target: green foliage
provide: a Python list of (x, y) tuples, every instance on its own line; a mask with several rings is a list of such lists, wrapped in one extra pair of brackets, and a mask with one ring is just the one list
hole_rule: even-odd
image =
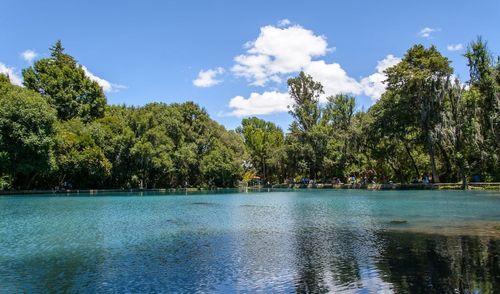
[(314, 81), (310, 75), (306, 75), (304, 72), (300, 72), (300, 74), (295, 78), (288, 79), (289, 93), (294, 102), (289, 112), (295, 120), (299, 129), (303, 132), (308, 132), (313, 126), (317, 124), (321, 115), (321, 111), (319, 105), (319, 96), (324, 93), (323, 86), (319, 83)]
[(56, 142), (56, 154), (58, 166), (57, 174), (58, 182), (61, 186), (66, 182), (70, 183), (74, 188), (96, 188), (101, 186), (110, 174), (111, 168), (111, 163), (106, 157), (101, 147), (97, 145), (91, 125), (85, 123), (79, 119), (74, 119), (68, 121), (60, 122), (57, 127)]
[[(280, 165), (274, 175), (267, 173), (266, 178), (275, 179), (279, 176), (299, 180), (305, 177), (328, 182), (335, 178), (345, 181), (353, 175), (365, 182), (377, 181), (382, 182), (396, 181), (404, 183), (418, 181), (425, 175), (430, 176), (433, 181), (462, 181), (465, 188), (472, 176), (479, 175), (483, 181), (500, 180), (500, 154), (498, 146), (499, 135), (500, 64), (493, 65), (485, 43), (480, 38), (470, 45), (467, 53), (471, 74), (470, 88), (466, 89), (457, 81), (451, 79), (453, 71), (449, 61), (433, 46), (427, 48), (422, 45), (416, 45), (409, 49), (400, 63), (386, 70), (387, 89), (380, 99), (367, 111), (356, 111), (355, 98), (341, 94), (328, 98), (326, 103), (319, 102), (324, 88), (303, 72), (288, 81), (289, 91), (294, 103), (289, 112), (294, 119), (284, 139), (284, 159), (281, 154), (274, 155)], [(246, 144), (254, 163), (262, 161), (253, 140), (245, 139)], [(242, 128), (249, 123), (243, 119)], [(270, 152), (271, 157), (265, 161), (272, 161), (273, 156)]]
[(0, 75), (0, 189), (23, 188), (49, 188), (58, 187), (83, 189), (104, 188), (235, 187), (242, 176), (244, 160), (248, 160), (245, 147), (240, 136), (211, 120), (205, 110), (191, 102), (176, 104), (151, 103), (143, 107), (105, 106), (105, 98), (100, 87), (86, 77), (83, 70), (72, 57), (65, 53), (59, 41), (52, 49), (52, 57), (37, 61), (33, 67), (24, 70), (25, 88), (11, 85), (7, 77)]
[(6, 76), (0, 74), (0, 168), (1, 186), (6, 187), (12, 186), (16, 188), (31, 188), (39, 176), (49, 173), (54, 168), (53, 136), (54, 132), (55, 112), (39, 94), (11, 84)]
[(321, 139), (321, 134), (330, 134), (329, 138), (322, 139), (328, 142), (327, 159), (328, 165), (325, 174), (331, 177), (336, 177), (344, 179), (354, 171), (347, 170), (349, 166), (356, 163), (357, 159), (357, 140), (354, 140), (354, 131), (355, 133), (354, 122), (355, 98), (347, 95), (339, 94), (339, 95), (328, 97), (328, 101), (325, 108), (323, 118), (326, 128), (322, 131), (312, 135)]
[[(132, 169), (137, 171), (136, 177), (140, 179), (144, 187), (169, 187), (202, 186), (212, 183), (217, 183), (226, 186), (234, 186), (241, 173), (235, 175), (235, 170), (228, 166), (236, 164), (241, 167), (243, 160), (244, 148), (240, 138), (229, 132), (209, 118), (206, 112), (191, 102), (169, 105), (158, 103), (149, 104), (144, 107), (132, 110), (130, 121), (130, 127), (136, 138), (130, 149), (130, 156)], [(224, 168), (220, 172), (216, 171), (210, 159), (218, 158), (223, 153), (226, 161), (217, 167)], [(221, 146), (226, 146), (225, 150), (221, 150)], [(207, 175), (203, 173), (208, 171), (211, 175)]]
[(500, 147), (500, 62), (494, 63), (494, 59), (488, 49), (487, 44), (479, 36), (477, 40), (469, 44), (467, 51), (464, 56), (467, 58), (470, 73), (469, 90), (473, 95), (475, 114), (471, 118), (480, 124), (475, 125), (481, 137), (480, 148), (482, 151), (480, 163), (481, 162), (483, 173), (483, 177), (500, 177)]
[(0, 74), (0, 189), (22, 189), (64, 187), (81, 188), (130, 188), (235, 187), (241, 179), (247, 183), (258, 177), (272, 184), (308, 178), (327, 183), (337, 179), (345, 183), (353, 175), (362, 183), (396, 181), (404, 183), (421, 180), (422, 176), (431, 174), (434, 181), (462, 182), (463, 188), (476, 174), (484, 181), (500, 181), (500, 63), (489, 52), (485, 43), (480, 38), (470, 44), (466, 54), (470, 70), (468, 88), (450, 78), (453, 71), (447, 58), (443, 57), (435, 47), (412, 46), (400, 63), (386, 70), (387, 90), (368, 111), (356, 110), (355, 97), (343, 94), (324, 98), (323, 86), (304, 72), (288, 80), (289, 93), (293, 101), (289, 111), (293, 119), (286, 134), (276, 124), (254, 117), (242, 119), (242, 125), (235, 131), (229, 131), (211, 119), (204, 109), (191, 102), (176, 104), (152, 103), (141, 107), (109, 106), (101, 88), (87, 77), (84, 70), (71, 55), (66, 54), (59, 41), (51, 49), (51, 57), (39, 60), (31, 67), (23, 71), (25, 88), (12, 85), (6, 76)]
[(272, 122), (267, 122), (261, 119), (254, 117), (242, 119), (242, 126), (237, 129), (237, 131), (242, 137), (252, 159), (251, 165), (257, 172), (260, 177), (265, 180), (273, 180), (269, 175), (276, 175), (275, 179), (280, 178), (279, 163), (282, 151), (282, 147), (284, 143), (284, 138), (283, 131)]
[(453, 70), (450, 66), (450, 61), (441, 55), (437, 49), (433, 46), (426, 48), (422, 45), (416, 45), (409, 49), (400, 63), (386, 70), (388, 92), (394, 92), (402, 101), (396, 105), (404, 105), (405, 110), (409, 105), (415, 114), (409, 125), (420, 129), (421, 139), (425, 144), (431, 160), (432, 177), (434, 181), (439, 181), (439, 177), (436, 165), (436, 126), (440, 123), (441, 115), (443, 108), (445, 90), (443, 86), (445, 81), (449, 80)]
[(134, 174), (134, 166), (131, 159), (131, 150), (136, 140), (135, 135), (130, 125), (130, 118), (132, 111), (126, 107), (120, 106), (112, 106), (107, 108), (105, 117), (94, 121), (90, 126), (91, 132), (97, 146), (100, 146), (106, 158), (112, 163), (111, 172), (104, 185), (107, 187), (139, 187), (138, 182), (133, 182), (132, 178)]
[(60, 40), (51, 49), (51, 57), (38, 60), (33, 66), (23, 70), (24, 86), (41, 94), (57, 111), (58, 118), (62, 120), (69, 120), (76, 117), (79, 117), (86, 121), (101, 117), (103, 116), (106, 103), (106, 98), (101, 87), (97, 83), (86, 76), (83, 68), (79, 65), (73, 57), (65, 53)]
[(10, 176), (6, 175), (2, 175), (1, 177), (0, 175), (0, 190), (8, 190), (12, 188), (12, 178)]
[(236, 185), (242, 174), (242, 168), (241, 161), (236, 157), (237, 155), (235, 151), (219, 143), (218, 143), (213, 149), (204, 156), (201, 162), (201, 171), (209, 186), (210, 187), (232, 187)]
[(300, 174), (316, 179), (322, 168), (324, 155), (326, 148), (326, 134), (323, 132), (325, 127), (319, 123), (323, 114), (323, 110), (320, 106), (320, 97), (324, 92), (321, 84), (313, 80), (311, 76), (301, 72), (296, 78), (288, 79), (289, 93), (294, 102), (289, 112), (295, 120), (290, 128), (290, 135), (295, 137), (294, 141), (300, 143), (295, 147), (301, 147), (294, 151), (298, 151), (298, 156), (296, 160), (299, 164), (301, 169)]

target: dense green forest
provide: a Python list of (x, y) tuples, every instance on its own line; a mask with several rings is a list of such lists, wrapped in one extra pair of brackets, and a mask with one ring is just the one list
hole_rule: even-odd
[(454, 77), (450, 61), (433, 46), (416, 45), (409, 49), (400, 63), (386, 70), (388, 88), (379, 101), (366, 111), (357, 109), (354, 96), (342, 94), (328, 97), (327, 103), (319, 103), (324, 87), (304, 72), (288, 80), (288, 90), (294, 102), (289, 111), (293, 121), (286, 132), (274, 124), (255, 117), (245, 118), (235, 131), (227, 130), (209, 117), (205, 110), (191, 102), (176, 104), (153, 103), (138, 107), (108, 105), (103, 91), (95, 81), (90, 80), (75, 59), (65, 52), (59, 41), (51, 49), (51, 56), (37, 61), (23, 72), (24, 87), (12, 85), (6, 75), (0, 75), (0, 189), (95, 188), (124, 188), (233, 187), (239, 182), (259, 178), (265, 183), (274, 184), (307, 178), (326, 183), (336, 180), (344, 182), (353, 175), (359, 180), (374, 182), (413, 182), (427, 175), (435, 182), (500, 181), (500, 60), (489, 52), (486, 42), (479, 38), (468, 45), (465, 55), (471, 76), (464, 84)]

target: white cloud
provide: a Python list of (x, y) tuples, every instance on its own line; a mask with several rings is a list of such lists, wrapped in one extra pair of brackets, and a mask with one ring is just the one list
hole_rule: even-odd
[[(84, 66), (82, 64), (82, 68), (84, 71), (86, 76), (90, 79), (98, 83), (102, 87), (104, 92), (115, 92), (127, 88), (125, 85), (114, 84), (95, 75), (91, 72)], [(22, 78), (15, 73), (15, 68), (6, 66), (5, 64), (0, 63), (0, 73), (8, 75), (12, 84), (22, 86)]]
[(33, 50), (28, 49), (21, 53), (21, 57), (26, 61), (30, 63), (39, 55)]
[[(326, 102), (326, 97), (342, 93), (358, 95), (363, 94), (371, 97), (374, 101), (380, 98), (385, 89), (384, 82), (386, 78), (384, 70), (398, 63), (401, 59), (389, 54), (376, 65), (376, 72), (366, 77), (358, 79), (351, 77), (342, 67), (339, 63), (330, 63), (321, 58), (333, 50), (329, 47), (325, 37), (318, 35), (297, 25), (284, 28), (269, 26), (262, 27), (256, 40), (248, 42), (243, 46), (247, 49), (246, 53), (235, 57), (232, 72), (237, 76), (245, 77), (251, 85), (260, 86), (265, 86), (272, 83), (280, 84), (292, 75), (302, 71), (312, 76), (314, 80), (320, 82), (324, 88), (325, 94), (320, 97), (320, 102)], [(285, 112), (289, 109), (286, 107), (292, 103), (288, 94), (269, 90), (262, 93), (252, 93), (248, 99), (238, 95), (230, 100), (229, 107), (234, 110), (229, 115), (241, 116)]]
[(433, 33), (440, 30), (438, 29), (431, 28), (429, 27), (424, 27), (418, 34), (419, 36), (423, 38), (430, 38), (432, 33)]
[(249, 98), (245, 98), (241, 96), (237, 96), (231, 99), (228, 106), (234, 110), (229, 115), (240, 117), (254, 115), (263, 115), (288, 111), (288, 106), (292, 104), (293, 102), (288, 93), (273, 91), (261, 93), (251, 93)]
[(262, 86), (266, 85), (269, 81), (278, 80), (280, 75), (292, 73), (302, 70), (305, 66), (309, 65), (314, 57), (324, 56), (329, 51), (325, 36), (317, 36), (312, 31), (305, 29), (297, 25), (284, 28), (280, 28), (272, 26), (266, 26), (261, 28), (259, 37), (254, 42), (247, 42), (246, 46), (248, 49), (246, 54), (240, 55), (234, 58), (236, 63), (233, 67), (232, 70), (235, 75), (245, 77), (250, 81), (252, 85)]
[(90, 79), (98, 83), (101, 88), (102, 88), (104, 92), (116, 92), (122, 89), (126, 89), (127, 87), (123, 85), (115, 84), (112, 83), (95, 75), (86, 68), (85, 66), (81, 65), (81, 66), (84, 71), (86, 76)]
[(395, 65), (401, 61), (401, 59), (392, 55), (388, 55), (382, 60), (378, 61), (378, 64), (376, 68), (377, 71), (371, 75), (362, 79), (361, 79), (360, 83), (362, 88), (365, 95), (369, 96), (372, 100), (376, 100), (380, 99), (381, 95), (385, 92), (386, 86), (384, 82), (386, 80), (386, 76), (384, 72), (386, 69)]
[(82, 68), (84, 71), (86, 76), (90, 79), (98, 83), (102, 88), (105, 92), (109, 92), (112, 90), (112, 86), (110, 82), (99, 77), (95, 75), (91, 72), (84, 66), (82, 64)]
[[(385, 91), (386, 87), (384, 83), (386, 76), (384, 72), (386, 69), (395, 65), (401, 61), (401, 59), (392, 55), (387, 55), (385, 58), (379, 61), (376, 67), (376, 72), (369, 76), (361, 79), (359, 82), (353, 78), (349, 77), (339, 64), (335, 63), (328, 64), (322, 60), (318, 61), (312, 61), (304, 70), (316, 80), (322, 83), (324, 87), (325, 94), (320, 97), (320, 102), (326, 102), (326, 97), (340, 93), (359, 94), (364, 94), (372, 98), (373, 101), (378, 100)], [(288, 112), (288, 106), (292, 105), (293, 101), (288, 93), (273, 91), (266, 91), (262, 93), (252, 93), (248, 99), (241, 96), (237, 96), (231, 99), (228, 106), (233, 110), (229, 115), (237, 116), (262, 115), (285, 112)]]
[(447, 46), (447, 50), (452, 51), (459, 51), (463, 49), (463, 44), (459, 43), (457, 44), (452, 44)]
[(4, 74), (8, 76), (12, 84), (20, 86), (22, 85), (22, 78), (15, 72), (15, 68), (6, 66), (5, 64), (1, 63), (0, 64), (0, 74)]
[(307, 65), (304, 69), (306, 73), (312, 76), (315, 81), (319, 82), (323, 85), (325, 94), (320, 97), (320, 102), (326, 102), (326, 97), (342, 93), (360, 94), (362, 91), (360, 84), (353, 78), (349, 77), (345, 70), (337, 63), (326, 63), (323, 59), (318, 61), (313, 61)]
[(285, 27), (290, 25), (291, 23), (292, 22), (288, 19), (282, 19), (278, 21), (278, 26), (281, 27)]
[(217, 75), (220, 75), (224, 73), (224, 69), (221, 67), (219, 67), (215, 69), (210, 69), (205, 71), (201, 70), (198, 75), (197, 79), (193, 80), (193, 85), (197, 86), (198, 87), (210, 87), (218, 84), (222, 82), (222, 81), (216, 79)]

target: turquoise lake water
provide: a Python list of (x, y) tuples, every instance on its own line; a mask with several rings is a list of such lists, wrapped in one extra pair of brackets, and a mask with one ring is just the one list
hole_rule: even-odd
[(145, 293), (160, 292), (167, 293), (300, 292), (318, 293), (329, 292), (354, 293), (500, 293), (500, 192), (439, 191), (299, 190), (247, 193), (185, 194), (109, 194), (70, 196), (0, 196), (0, 293), (68, 292), (91, 293), (126, 292)]

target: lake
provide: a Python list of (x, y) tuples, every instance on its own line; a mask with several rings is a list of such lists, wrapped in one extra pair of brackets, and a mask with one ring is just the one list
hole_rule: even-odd
[(187, 293), (202, 292), (231, 293), (235, 292), (384, 293), (496, 293), (500, 292), (500, 192), (444, 191), (292, 190), (270, 192), (194, 194), (141, 193), (55, 196), (0, 196), (0, 293), (35, 292), (183, 292)]

